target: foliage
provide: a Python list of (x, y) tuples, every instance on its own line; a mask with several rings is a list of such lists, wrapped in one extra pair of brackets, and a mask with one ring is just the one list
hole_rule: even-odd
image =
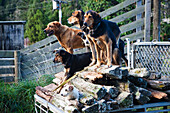
[(49, 75), (45, 75), (41, 77), (40, 78), (38, 81), (34, 80), (28, 81), (29, 80), (18, 82), (20, 83), (8, 84), (3, 83), (5, 82), (0, 82), (0, 102), (1, 100), (0, 107), (0, 112), (3, 113), (33, 113), (35, 111), (34, 106), (34, 101), (35, 87), (38, 86), (45, 86), (51, 83), (52, 83), (52, 79), (54, 79), (54, 77)]
[[(25, 32), (25, 36), (23, 37), (28, 37), (32, 43), (34, 43), (47, 37), (44, 35), (43, 30), (49, 22), (53, 21), (57, 21), (59, 20), (58, 15), (59, 10), (56, 10), (52, 11), (52, 1), (50, 0), (11, 0), (13, 1), (7, 0), (0, 0), (0, 20), (13, 20), (11, 21), (20, 20), (26, 20)], [(78, 10), (81, 9), (84, 11), (93, 10), (97, 12), (101, 12), (107, 9), (120, 3), (126, 1), (124, 0), (62, 0), (67, 2), (66, 4), (62, 4), (62, 24), (70, 26), (67, 21), (68, 18), (74, 10)], [(108, 20), (115, 17), (120, 15), (135, 8), (135, 4), (133, 4), (119, 11), (104, 18)], [(169, 25), (165, 23), (161, 23), (161, 33), (162, 37), (169, 37), (168, 31)], [(130, 18), (126, 20), (117, 24), (120, 26), (129, 23), (130, 23), (136, 19), (134, 18)], [(133, 32), (135, 31), (130, 31), (128, 32), (121, 35), (125, 35)], [(166, 5), (165, 1), (161, 1), (162, 5)], [(164, 14), (163, 12), (160, 14)]]

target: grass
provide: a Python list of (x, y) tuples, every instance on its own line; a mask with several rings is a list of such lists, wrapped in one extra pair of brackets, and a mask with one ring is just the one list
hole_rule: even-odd
[(45, 86), (51, 83), (52, 83), (52, 79), (54, 79), (54, 76), (46, 75), (45, 75), (41, 77), (40, 78), (37, 82), (37, 80), (33, 80), (29, 81), (30, 80), (21, 81), (17, 83), (11, 84), (5, 84), (4, 82), (0, 82), (0, 113), (33, 113), (35, 112), (34, 105), (34, 101), (35, 87), (38, 86)]

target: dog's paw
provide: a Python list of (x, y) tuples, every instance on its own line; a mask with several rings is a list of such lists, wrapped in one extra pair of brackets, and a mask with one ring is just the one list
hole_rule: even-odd
[(96, 61), (94, 59), (89, 65), (89, 66), (93, 66), (94, 65)]
[(113, 66), (112, 65), (111, 63), (107, 63), (107, 67), (109, 68)]

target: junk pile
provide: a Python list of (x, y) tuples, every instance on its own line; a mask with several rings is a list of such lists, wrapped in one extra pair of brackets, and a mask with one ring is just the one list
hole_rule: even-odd
[(113, 66), (110, 68), (105, 68), (106, 67), (102, 66), (98, 68), (91, 67), (84, 71), (78, 74), (75, 78), (71, 80), (71, 84), (79, 90), (79, 100), (69, 100), (65, 97), (60, 94), (58, 94), (54, 91), (61, 82), (64, 76), (64, 72), (61, 72), (55, 75), (56, 78), (52, 81), (55, 82), (44, 87), (38, 86), (36, 88), (36, 94), (50, 102), (57, 107), (65, 112), (76, 112), (91, 113), (106, 112), (112, 110), (130, 107), (132, 107), (135, 105), (142, 105), (148, 103), (158, 102), (163, 101), (170, 101), (170, 80), (167, 76), (167, 80), (163, 80), (160, 74), (156, 72), (151, 72), (145, 68), (141, 68), (129, 70), (126, 68), (118, 66)]

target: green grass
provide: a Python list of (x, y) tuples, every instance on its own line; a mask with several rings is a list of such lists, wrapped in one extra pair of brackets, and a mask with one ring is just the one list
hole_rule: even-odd
[(27, 80), (12, 84), (5, 84), (4, 82), (0, 82), (0, 113), (33, 113), (35, 112), (34, 105), (34, 101), (35, 87), (38, 86), (45, 86), (51, 83), (52, 83), (52, 78), (53, 80), (54, 76), (47, 75), (43, 75), (37, 82), (37, 80), (33, 80), (29, 81)]

